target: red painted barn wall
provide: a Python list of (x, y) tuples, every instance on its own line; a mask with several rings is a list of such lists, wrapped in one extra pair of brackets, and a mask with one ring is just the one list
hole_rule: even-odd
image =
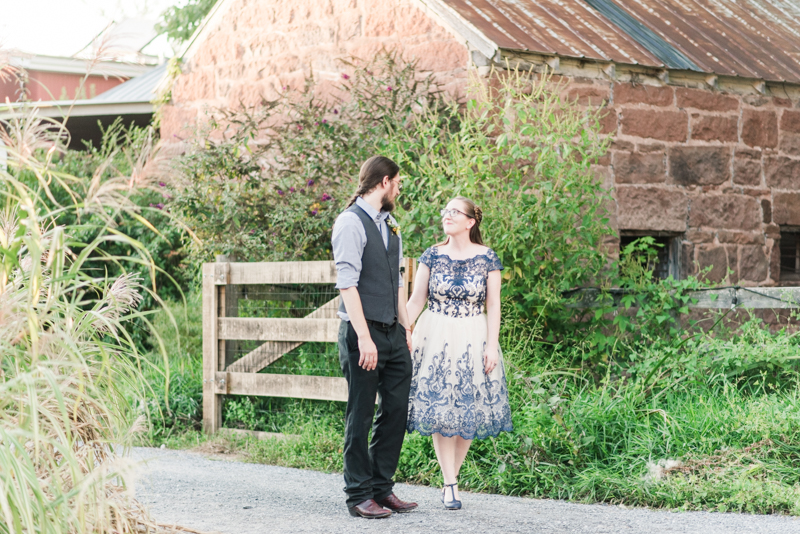
[[(124, 82), (125, 78), (90, 76), (83, 82), (85, 75), (67, 73), (47, 72), (31, 70), (26, 72), (27, 79), (24, 86), (28, 101), (71, 100), (77, 97), (81, 99), (94, 97)], [(0, 83), (0, 102), (5, 102), (6, 98), (13, 102), (21, 100), (20, 85), (19, 81), (13, 77)]]

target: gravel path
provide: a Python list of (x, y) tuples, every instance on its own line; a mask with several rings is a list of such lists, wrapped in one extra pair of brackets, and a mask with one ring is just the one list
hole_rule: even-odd
[(691, 512), (679, 513), (638, 509), (623, 509), (615, 506), (573, 504), (564, 502), (462, 492), (462, 511), (445, 511), (439, 500), (439, 489), (401, 484), (394, 489), (400, 498), (419, 502), (418, 511), (381, 520), (366, 520), (349, 516), (344, 505), (343, 481), (341, 475), (214, 459), (190, 452), (137, 448), (132, 453), (133, 459), (144, 462), (135, 493), (159, 523), (176, 524), (211, 533), (217, 532), (226, 534), (392, 532), (407, 534), (438, 532), (451, 533), (676, 533), (720, 534), (759, 533), (771, 534), (800, 533), (800, 520), (789, 517)]

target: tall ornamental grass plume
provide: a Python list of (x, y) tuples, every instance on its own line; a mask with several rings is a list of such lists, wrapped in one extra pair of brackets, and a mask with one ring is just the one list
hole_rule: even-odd
[[(141, 391), (136, 349), (126, 328), (126, 320), (142, 315), (135, 310), (145, 289), (142, 278), (119, 269), (128, 260), (103, 253), (104, 242), (127, 242), (133, 250), (144, 252), (141, 246), (115, 228), (114, 221), (124, 212), (141, 217), (127, 199), (134, 189), (148, 186), (144, 169), (152, 153), (145, 151), (129, 176), (95, 177), (87, 182), (54, 169), (66, 142), (64, 128), (37, 117), (35, 110), (22, 110), (20, 117), (0, 122), (0, 136), (8, 154), (6, 165), (0, 166), (0, 533), (111, 533), (148, 532), (157, 528), (133, 497), (128, 463), (120, 456), (143, 421), (136, 419), (129, 401), (131, 389)], [(90, 242), (81, 242), (74, 236), (84, 230), (88, 219), (104, 221)], [(120, 275), (110, 279), (102, 268), (88, 268), (90, 258), (93, 265), (114, 264)], [(73, 225), (57, 225), (58, 216), (71, 211), (77, 214)], [(69, 202), (57, 201), (51, 191), (56, 184), (66, 192)]]

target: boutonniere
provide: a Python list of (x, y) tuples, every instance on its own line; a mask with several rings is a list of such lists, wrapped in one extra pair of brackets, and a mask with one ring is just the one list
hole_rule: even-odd
[(390, 229), (394, 235), (398, 235), (400, 232), (400, 228), (399, 224), (392, 218), (390, 217), (386, 219), (386, 221), (387, 225)]

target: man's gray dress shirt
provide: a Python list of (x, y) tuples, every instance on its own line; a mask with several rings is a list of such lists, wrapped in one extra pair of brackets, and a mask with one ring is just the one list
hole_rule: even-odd
[[(361, 220), (356, 214), (346, 211), (339, 215), (334, 225), (332, 236), (332, 244), (334, 260), (337, 270), (336, 289), (346, 289), (352, 287), (357, 287), (362, 265), (361, 261), (367, 238), (366, 232)], [(356, 205), (363, 209), (366, 213), (375, 223), (384, 241), (384, 245), (387, 249), (390, 229), (386, 222), (391, 216), (389, 212), (376, 210), (359, 196), (356, 200)], [(399, 246), (399, 255), (401, 263), (403, 258), (402, 239), (398, 232)], [(349, 321), (347, 314), (342, 312), (337, 313), (344, 321)], [(399, 287), (403, 287), (402, 274), (399, 280)]]

